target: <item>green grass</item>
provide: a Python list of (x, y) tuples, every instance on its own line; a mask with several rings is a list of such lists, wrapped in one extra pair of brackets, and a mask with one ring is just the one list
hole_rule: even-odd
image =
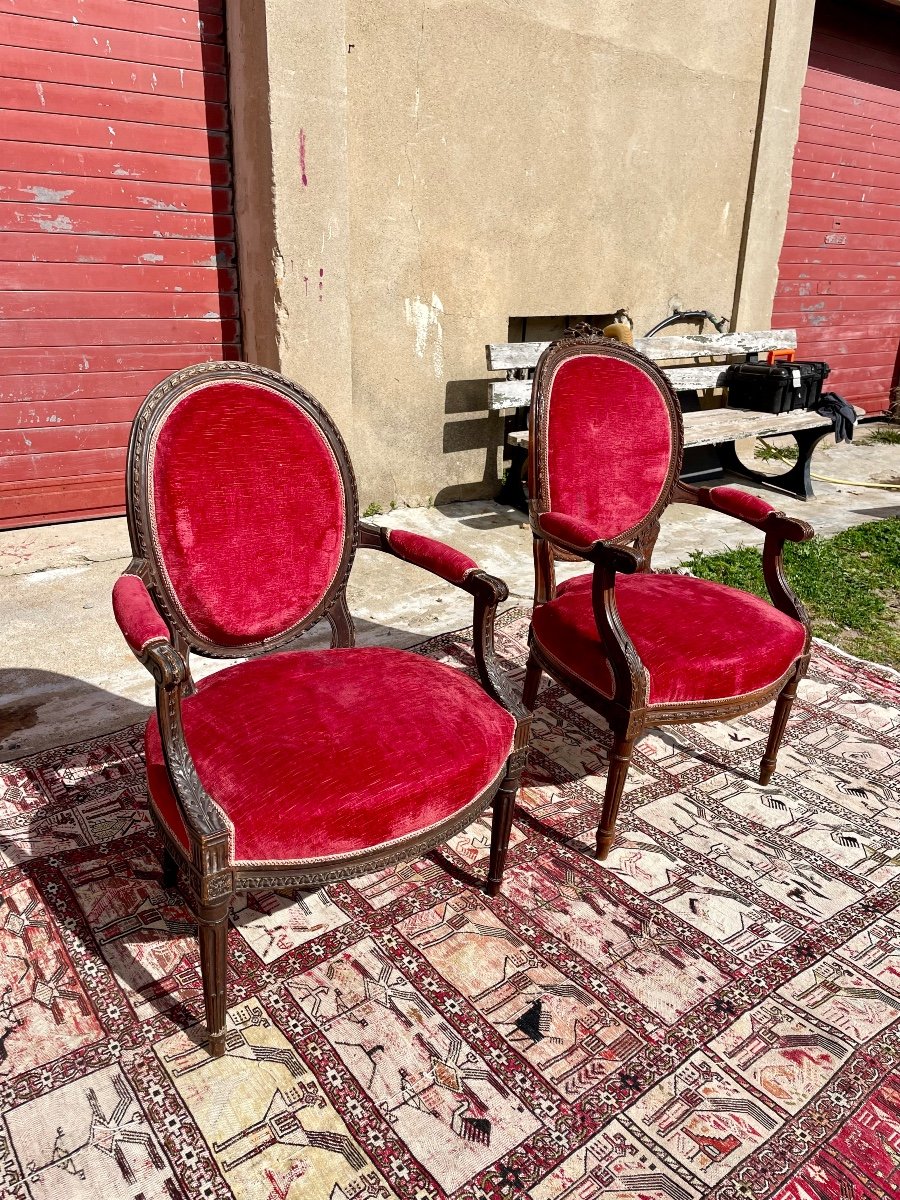
[[(900, 668), (900, 517), (858, 525), (830, 538), (815, 538), (806, 544), (786, 543), (785, 566), (787, 577), (809, 611), (815, 634), (857, 656)], [(741, 547), (714, 555), (695, 551), (685, 563), (694, 575), (767, 596), (763, 578), (761, 554), (756, 548)]]
[(900, 428), (879, 428), (872, 431), (862, 442), (863, 445), (871, 444), (894, 445), (900, 445)]
[(760, 438), (754, 448), (754, 457), (766, 461), (777, 460), (784, 461), (796, 460), (798, 456), (798, 448), (794, 446), (774, 447)]

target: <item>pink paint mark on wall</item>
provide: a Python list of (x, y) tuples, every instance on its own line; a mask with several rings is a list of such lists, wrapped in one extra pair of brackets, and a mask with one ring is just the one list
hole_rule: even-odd
[(319, 301), (323, 301), (324, 275), (324, 268), (319, 268)]
[(301, 180), (303, 188), (308, 186), (308, 179), (306, 169), (306, 136), (304, 128), (299, 130), (299, 162), (301, 174)]

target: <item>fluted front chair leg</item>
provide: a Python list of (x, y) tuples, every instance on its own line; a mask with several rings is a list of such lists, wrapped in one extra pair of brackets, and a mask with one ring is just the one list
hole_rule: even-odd
[(527, 660), (522, 700), (523, 707), (530, 712), (534, 710), (542, 676), (542, 668), (532, 652)]
[(613, 843), (619, 806), (631, 760), (633, 748), (636, 738), (614, 733), (614, 741), (609, 757), (609, 764), (606, 789), (601, 819), (596, 838), (596, 856), (601, 861), (606, 859)]
[(520, 782), (522, 770), (522, 763), (515, 760), (521, 757), (517, 754), (510, 762), (504, 781), (494, 799), (492, 818), (491, 843), (487, 884), (486, 889), (489, 896), (496, 896), (500, 890), (506, 861), (516, 799)]
[(786, 727), (799, 684), (799, 674), (795, 673), (781, 691), (776, 702), (765, 753), (761, 763), (759, 781), (762, 786), (770, 782), (775, 771), (777, 756)]
[(228, 903), (220, 905), (199, 907), (198, 914), (201, 970), (207, 1021), (209, 1053), (215, 1057), (222, 1057), (225, 1052), (225, 1031), (227, 1002), (226, 983), (227, 929), (229, 907)]

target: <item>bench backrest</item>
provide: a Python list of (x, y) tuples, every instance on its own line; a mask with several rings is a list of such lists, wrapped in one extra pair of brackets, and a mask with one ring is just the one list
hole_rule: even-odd
[[(662, 367), (664, 373), (676, 390), (699, 390), (721, 386), (726, 366), (733, 361), (745, 361), (750, 354), (765, 354), (771, 350), (797, 348), (796, 329), (783, 329), (715, 335), (661, 336), (635, 339), (635, 348)], [(488, 369), (506, 371), (507, 379), (492, 382), (490, 386), (490, 409), (526, 407), (531, 403), (532, 382), (529, 376), (549, 342), (492, 343), (486, 347)]]

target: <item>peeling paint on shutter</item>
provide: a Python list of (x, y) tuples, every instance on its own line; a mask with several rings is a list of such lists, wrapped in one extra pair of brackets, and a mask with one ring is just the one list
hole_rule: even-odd
[(196, 361), (241, 357), (232, 199), (223, 0), (21, 0), (0, 16), (0, 528), (124, 512), (124, 461), (131, 419), (149, 389), (173, 370)]

